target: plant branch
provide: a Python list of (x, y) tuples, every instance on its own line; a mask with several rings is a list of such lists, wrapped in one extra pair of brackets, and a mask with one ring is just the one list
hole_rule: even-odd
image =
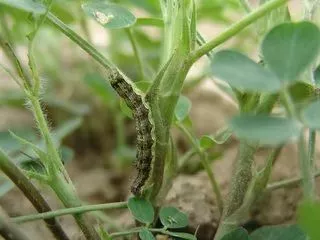
[[(294, 177), (296, 178), (292, 178), (276, 182), (268, 184), (267, 188), (266, 189), (267, 192), (273, 191), (278, 189), (283, 188), (293, 187), (301, 183), (303, 179), (302, 177)], [(320, 171), (318, 171), (314, 174), (314, 178), (316, 178), (320, 176)]]
[(208, 156), (200, 147), (196, 140), (195, 136), (193, 136), (191, 132), (183, 125), (180, 123), (176, 124), (179, 128), (186, 136), (192, 145), (199, 155), (201, 160), (201, 162), (208, 176), (213, 190), (216, 196), (217, 204), (220, 213), (222, 216), (223, 206), (223, 202), (221, 192), (218, 184), (216, 180), (213, 172), (208, 161)]
[[(0, 148), (0, 168), (16, 185), (24, 194), (29, 200), (39, 213), (51, 211), (50, 207), (46, 201), (42, 196), (37, 189), (21, 171), (9, 158)], [(56, 219), (53, 218), (45, 220), (47, 226), (55, 237), (56, 239), (63, 240), (67, 240), (69, 239)]]
[(246, 27), (265, 15), (271, 11), (275, 9), (289, 1), (290, 0), (271, 0), (266, 3), (255, 10), (253, 11), (241, 20), (231, 26), (225, 31), (219, 35), (219, 36), (205, 44), (197, 50), (192, 53), (190, 57), (189, 61), (193, 63), (216, 47), (230, 39), (230, 38), (234, 36), (241, 31)]
[(135, 57), (137, 61), (137, 63), (139, 70), (140, 77), (140, 81), (143, 81), (144, 79), (144, 74), (142, 61), (142, 57), (140, 51), (139, 51), (137, 42), (133, 34), (132, 29), (128, 28), (130, 29), (125, 29), (126, 32), (131, 44), (134, 54)]
[(52, 13), (47, 14), (47, 19), (58, 29), (64, 34), (78, 45), (98, 62), (107, 70), (111, 70), (116, 68), (114, 64), (101, 54), (98, 50), (72, 30)]
[(120, 202), (116, 203), (111, 203), (92, 205), (87, 205), (79, 207), (62, 209), (57, 210), (43, 213), (39, 214), (26, 215), (24, 216), (12, 218), (12, 221), (16, 223), (22, 223), (39, 220), (44, 219), (49, 219), (60, 216), (72, 214), (79, 214), (87, 212), (94, 211), (106, 210), (115, 209), (126, 208), (127, 206), (127, 202)]

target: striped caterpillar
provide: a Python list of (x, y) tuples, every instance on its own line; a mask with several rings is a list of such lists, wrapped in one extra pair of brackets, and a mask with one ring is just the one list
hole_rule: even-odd
[(153, 132), (154, 124), (151, 120), (150, 113), (150, 109), (147, 103), (146, 103), (142, 94), (137, 91), (130, 82), (126, 81), (122, 75), (117, 71), (112, 71), (110, 79), (111, 86), (115, 89), (119, 96), (124, 99), (129, 108), (132, 110), (135, 121), (135, 126), (137, 134), (137, 144), (136, 142), (137, 152), (136, 156), (137, 162), (136, 166), (137, 170), (137, 176), (133, 182), (131, 186), (131, 192), (135, 195), (140, 196), (142, 193), (142, 189), (149, 177), (151, 170), (151, 165), (153, 157), (153, 152), (152, 148), (154, 143)]

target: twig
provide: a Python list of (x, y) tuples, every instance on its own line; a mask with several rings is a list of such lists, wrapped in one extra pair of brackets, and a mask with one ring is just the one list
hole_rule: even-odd
[(79, 214), (92, 211), (97, 211), (111, 209), (115, 209), (126, 208), (127, 206), (127, 202), (119, 202), (117, 203), (111, 203), (92, 205), (87, 205), (79, 207), (62, 209), (52, 211), (38, 214), (27, 215), (18, 217), (12, 218), (12, 221), (16, 223), (21, 223), (39, 220), (44, 219), (48, 219), (60, 216), (72, 214)]

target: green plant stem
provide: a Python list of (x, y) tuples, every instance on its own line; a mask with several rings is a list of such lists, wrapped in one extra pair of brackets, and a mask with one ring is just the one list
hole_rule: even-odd
[[(39, 213), (51, 211), (50, 207), (46, 201), (42, 196), (37, 189), (21, 171), (9, 158), (0, 148), (0, 169), (9, 177), (24, 194), (29, 200), (35, 208)], [(69, 240), (68, 236), (66, 235), (61, 226), (55, 218), (45, 220), (47, 226), (55, 237), (56, 239), (61, 240)]]
[[(302, 182), (303, 178), (301, 177), (294, 177), (296, 178), (292, 178), (276, 182), (268, 184), (267, 188), (266, 189), (267, 192), (273, 191), (282, 188), (287, 188), (296, 186)], [(314, 174), (314, 178), (320, 177), (320, 171), (318, 171)]]
[(196, 139), (187, 128), (183, 125), (182, 124), (178, 123), (177, 127), (178, 126), (180, 130), (184, 133), (189, 140), (193, 147), (198, 153), (200, 157), (201, 161), (202, 164), (208, 176), (213, 190), (216, 196), (217, 204), (220, 213), (222, 216), (223, 208), (223, 202), (221, 192), (218, 184), (216, 180), (213, 172), (210, 166), (207, 153), (202, 150), (196, 140)]
[[(79, 198), (77, 197), (75, 189), (69, 176), (63, 165), (50, 133), (49, 129), (38, 98), (27, 93), (32, 107), (31, 108), (33, 112), (36, 121), (42, 136), (45, 142), (47, 149), (48, 158), (49, 162), (47, 162), (49, 175), (49, 184), (59, 198), (67, 208), (74, 207), (80, 207), (82, 204)], [(90, 222), (81, 214), (74, 215), (74, 216), (77, 223), (88, 240), (95, 240), (100, 239), (97, 233)]]
[(28, 240), (29, 238), (19, 229), (13, 224), (6, 221), (4, 217), (0, 215), (0, 237), (1, 235), (4, 239), (13, 240)]
[(107, 70), (112, 71), (110, 70), (116, 69), (115, 65), (111, 62), (105, 57), (94, 47), (89, 43), (82, 38), (76, 33), (72, 30), (59, 19), (54, 15), (50, 12), (47, 16), (47, 18), (51, 24), (52, 24), (64, 34), (78, 45), (91, 56), (98, 62)]
[(142, 57), (140, 51), (139, 51), (137, 42), (134, 36), (131, 28), (127, 29), (125, 29), (127, 35), (130, 41), (135, 57), (137, 61), (137, 64), (139, 69), (140, 79), (138, 80), (143, 81), (144, 79), (144, 74), (142, 61)]
[(217, 37), (214, 39), (208, 42), (191, 54), (189, 61), (193, 63), (219, 45), (225, 42), (235, 35), (241, 31), (246, 27), (251, 24), (271, 11), (279, 7), (289, 1), (290, 0), (271, 0), (266, 3), (255, 10), (253, 11), (241, 20), (231, 26), (225, 31)]
[(111, 203), (92, 205), (87, 205), (79, 207), (62, 209), (57, 210), (43, 213), (39, 214), (26, 215), (24, 216), (12, 218), (12, 221), (16, 223), (22, 223), (39, 220), (44, 219), (49, 219), (60, 216), (72, 214), (72, 215), (77, 214), (93, 211), (107, 210), (114, 209), (126, 208), (127, 206), (127, 202), (119, 202), (115, 203)]
[(252, 179), (252, 166), (254, 159), (254, 154), (256, 151), (258, 146), (254, 145), (251, 145), (245, 141), (241, 141), (240, 144), (237, 159), (235, 163), (231, 181), (231, 186), (228, 198), (224, 208), (223, 214), (216, 234), (214, 240), (220, 240), (226, 234), (238, 227), (238, 222), (229, 222), (228, 217), (232, 216), (237, 210), (241, 208), (246, 195), (250, 184)]
[(316, 131), (311, 129), (309, 131), (309, 140), (308, 144), (309, 148), (308, 149), (308, 157), (310, 165), (312, 170), (315, 168), (315, 154), (316, 138)]
[[(312, 165), (311, 166), (310, 158), (313, 155), (308, 154), (305, 145), (304, 135), (303, 131), (302, 131), (298, 140), (299, 161), (301, 174), (302, 178), (304, 198), (307, 200), (313, 201), (316, 195), (315, 192), (315, 188), (314, 169)], [(293, 118), (297, 118), (297, 115), (295, 107), (290, 95), (287, 89), (285, 87), (282, 93), (283, 98), (285, 107), (286, 107), (288, 115)]]

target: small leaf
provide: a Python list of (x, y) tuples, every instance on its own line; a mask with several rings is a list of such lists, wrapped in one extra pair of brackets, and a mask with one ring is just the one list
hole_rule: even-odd
[(159, 214), (160, 220), (164, 227), (169, 228), (182, 228), (187, 226), (188, 224), (188, 216), (184, 213), (179, 210), (179, 209), (172, 207), (162, 207)]
[(309, 105), (302, 111), (302, 115), (303, 121), (307, 126), (313, 129), (320, 129), (320, 100), (317, 100)]
[(139, 236), (141, 240), (155, 240), (155, 238), (151, 232), (147, 229), (143, 228), (145, 229), (143, 229), (139, 232)]
[(243, 228), (239, 228), (229, 233), (224, 236), (223, 236), (222, 240), (249, 240), (249, 236), (247, 231)]
[(320, 203), (318, 202), (313, 202), (315, 203), (309, 202), (305, 202), (303, 203), (302, 203), (298, 210), (298, 220), (299, 224), (304, 231), (308, 234), (310, 238), (309, 240), (316, 240), (320, 239), (320, 230), (319, 226), (320, 218)]
[(180, 97), (176, 106), (175, 111), (175, 116), (178, 122), (181, 122), (188, 116), (191, 109), (191, 102), (188, 98), (184, 96), (180, 96)]
[(266, 145), (275, 145), (282, 144), (291, 140), (297, 139), (300, 134), (302, 128), (301, 124), (297, 121), (293, 119), (288, 119), (276, 117), (266, 116), (238, 116), (231, 119), (230, 125), (238, 138), (243, 139), (250, 141), (256, 142), (256, 141)]
[(213, 137), (208, 135), (205, 135), (201, 137), (199, 141), (200, 145), (201, 148), (205, 150), (212, 148), (215, 144), (214, 138)]
[(289, 93), (294, 103), (300, 103), (314, 97), (314, 88), (312, 84), (305, 82), (298, 81), (289, 87)]
[(16, 8), (27, 12), (31, 12), (37, 14), (41, 14), (45, 13), (46, 9), (45, 5), (43, 5), (40, 1), (28, 0), (0, 0), (0, 4), (4, 4), (14, 8)]
[(106, 28), (114, 29), (125, 28), (129, 27), (135, 24), (136, 20), (135, 16), (129, 11), (126, 9), (122, 7), (115, 4), (108, 3), (102, 2), (96, 2), (92, 1), (86, 3), (82, 5), (82, 7), (85, 13), (91, 17), (92, 17), (99, 23)]
[(212, 71), (214, 76), (228, 83), (233, 87), (246, 91), (259, 92), (274, 92), (280, 89), (281, 85), (280, 82), (275, 75), (268, 70), (263, 68), (264, 67), (256, 63), (243, 54), (233, 51), (228, 50), (224, 50), (217, 53), (214, 57), (211, 65), (212, 67)]
[(224, 128), (220, 130), (213, 136), (213, 140), (218, 144), (224, 144), (232, 135), (232, 129), (228, 128), (230, 127), (225, 127), (227, 128)]
[(152, 223), (154, 218), (154, 210), (152, 204), (148, 201), (144, 199), (140, 199), (135, 197), (128, 199), (128, 207), (133, 216), (139, 221), (143, 223), (148, 224)]
[(20, 167), (24, 170), (34, 172), (40, 174), (45, 175), (47, 174), (46, 169), (42, 162), (37, 158), (31, 158), (30, 156), (30, 159), (20, 162)]
[(166, 231), (166, 234), (171, 236), (183, 239), (190, 240), (197, 240), (197, 238), (193, 235), (188, 233), (184, 233), (176, 232)]
[(260, 228), (253, 232), (250, 236), (250, 240), (262, 240), (260, 239), (267, 240), (308, 240), (308, 238), (306, 234), (296, 225), (292, 225), (290, 226), (268, 226)]
[(315, 60), (318, 55), (320, 46), (320, 33), (318, 27), (312, 23), (308, 22), (301, 22), (299, 23), (287, 23), (281, 24), (271, 30), (265, 38), (262, 44), (262, 52), (267, 65), (279, 78), (281, 80), (285, 82), (292, 82), (298, 80), (300, 74), (304, 72), (309, 65)]

